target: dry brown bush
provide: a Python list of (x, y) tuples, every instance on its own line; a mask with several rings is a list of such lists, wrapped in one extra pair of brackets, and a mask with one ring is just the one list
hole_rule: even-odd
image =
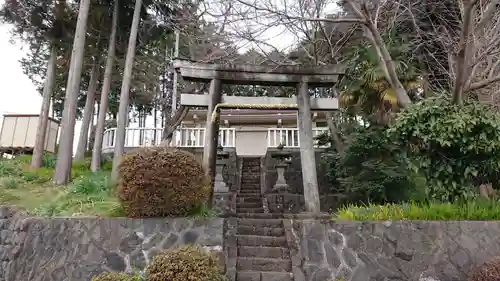
[(147, 268), (148, 281), (209, 281), (222, 281), (226, 280), (222, 273), (220, 272), (219, 263), (215, 255), (212, 254), (198, 246), (189, 245), (181, 248), (169, 250), (161, 254), (154, 257), (153, 260)]
[(493, 258), (478, 266), (473, 269), (468, 280), (469, 281), (500, 281), (500, 256)]
[(191, 209), (207, 202), (209, 195), (209, 186), (202, 166), (197, 160), (194, 155), (186, 151), (165, 147), (155, 147), (151, 148), (142, 148), (134, 151), (124, 156), (119, 168), (121, 177), (118, 185), (117, 194), (125, 212), (130, 217), (185, 216)]

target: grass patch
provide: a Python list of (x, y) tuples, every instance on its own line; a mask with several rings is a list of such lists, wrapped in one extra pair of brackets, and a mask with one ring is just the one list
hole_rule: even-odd
[(30, 170), (29, 165), (31, 161), (31, 155), (21, 155), (14, 159), (0, 160), (0, 204), (15, 206), (31, 215), (42, 216), (73, 216), (78, 215), (113, 216), (124, 216), (120, 205), (114, 194), (114, 185), (110, 180), (110, 171), (103, 171), (93, 174), (90, 170), (90, 159), (73, 163), (71, 172), (73, 180), (68, 186), (57, 186), (52, 183), (55, 164), (55, 156), (45, 155), (42, 168), (35, 170)]
[(352, 205), (343, 208), (332, 218), (342, 220), (371, 221), (400, 220), (494, 220), (500, 220), (500, 203), (496, 200), (476, 200), (462, 203), (438, 203), (422, 204), (416, 203), (394, 204), (380, 205), (354, 206)]
[[(48, 155), (44, 156), (43, 167), (33, 171), (29, 167), (31, 160), (31, 155), (21, 155), (14, 159), (0, 160), (0, 205), (11, 205), (25, 212), (29, 215), (49, 217), (60, 216), (91, 216), (114, 217), (124, 217), (125, 213), (115, 194), (116, 184), (110, 179), (111, 161), (102, 163), (103, 170), (96, 173), (90, 171), (90, 159), (74, 162), (71, 170), (72, 182), (66, 186), (53, 185), (53, 177), (56, 157)], [(208, 218), (217, 216), (216, 212), (203, 205), (191, 210), (189, 217)]]

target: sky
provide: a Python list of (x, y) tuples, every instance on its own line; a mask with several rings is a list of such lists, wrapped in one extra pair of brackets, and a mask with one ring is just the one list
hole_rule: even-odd
[[(24, 55), (23, 44), (19, 42), (11, 42), (10, 25), (0, 23), (0, 112), (0, 116), (7, 114), (40, 114), (42, 99), (35, 86), (28, 77), (24, 74), (19, 61)], [(77, 121), (75, 129), (74, 149), (76, 149), (81, 123)], [(4, 0), (0, 0), (0, 5), (3, 5)]]
[[(42, 99), (31, 81), (23, 72), (19, 60), (23, 57), (24, 53), (22, 49), (22, 44), (10, 44), (10, 26), (4, 24), (0, 24), (0, 110), (0, 114), (18, 113), (35, 114), (39, 114)], [(0, 6), (4, 1), (0, 0)]]

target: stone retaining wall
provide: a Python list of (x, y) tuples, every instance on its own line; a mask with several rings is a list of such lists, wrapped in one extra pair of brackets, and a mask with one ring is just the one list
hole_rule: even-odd
[(307, 220), (289, 220), (287, 238), (290, 247), (297, 251), (291, 251), (294, 268), (294, 281), (334, 281), (338, 280), (349, 281), (465, 281), (472, 267), (482, 263), (491, 257), (500, 255), (500, 222), (445, 221), (437, 222), (425, 221), (403, 222), (333, 222), (311, 219)]
[(89, 281), (91, 277), (105, 271), (130, 271), (136, 269), (142, 270), (151, 259), (160, 251), (186, 244), (198, 244), (204, 246), (217, 253), (224, 263), (223, 232), (223, 219), (195, 220), (181, 218), (175, 219), (138, 219), (62, 218), (47, 219), (41, 218), (28, 218), (19, 216), (4, 207), (0, 211), (0, 281)]

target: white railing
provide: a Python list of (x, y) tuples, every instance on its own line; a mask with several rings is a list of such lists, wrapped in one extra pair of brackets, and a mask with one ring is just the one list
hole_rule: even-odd
[[(287, 148), (299, 148), (300, 146), (299, 132), (298, 128), (269, 128), (268, 131), (268, 147), (273, 148), (277, 147), (281, 144)], [(328, 132), (328, 128), (313, 128), (313, 138), (324, 133)]]
[[(163, 130), (162, 128), (126, 128), (125, 147), (143, 147), (159, 145), (161, 143)], [(174, 146), (181, 147), (204, 147), (205, 132), (205, 128), (180, 128), (174, 132), (172, 143)], [(220, 128), (219, 133), (219, 141), (223, 147), (235, 147), (235, 128)], [(103, 137), (103, 143), (102, 150), (114, 149), (116, 136), (116, 128), (112, 128), (105, 131)]]

